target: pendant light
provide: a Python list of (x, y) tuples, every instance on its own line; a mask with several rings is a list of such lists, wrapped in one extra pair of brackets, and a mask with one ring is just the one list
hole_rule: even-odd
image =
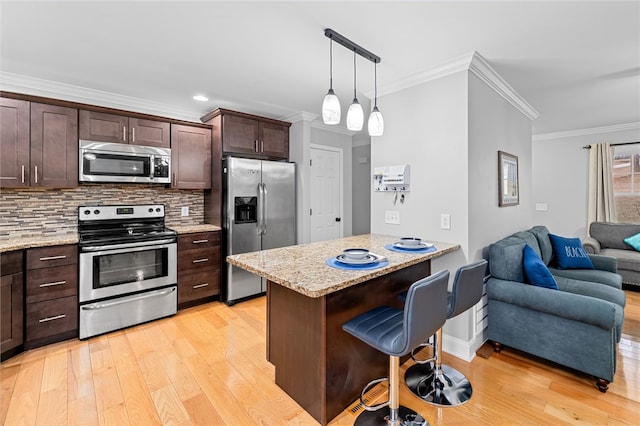
[(368, 120), (368, 132), (370, 136), (381, 136), (384, 131), (384, 122), (382, 114), (379, 110), (377, 106), (377, 64), (378, 63), (374, 62), (374, 106)]
[(330, 87), (327, 94), (325, 95), (322, 106), (322, 115), (324, 124), (332, 125), (339, 124), (341, 116), (341, 108), (339, 100), (337, 96), (334, 92), (332, 86), (332, 46), (334, 40), (330, 39)]
[(357, 99), (356, 90), (356, 53), (354, 50), (354, 97), (353, 101), (348, 110), (347, 115), (347, 129), (354, 131), (360, 131), (363, 127), (364, 115), (362, 107)]

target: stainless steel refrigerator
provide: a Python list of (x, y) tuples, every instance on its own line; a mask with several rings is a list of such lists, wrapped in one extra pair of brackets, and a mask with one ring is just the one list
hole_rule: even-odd
[[(225, 231), (225, 256), (292, 245), (296, 244), (295, 191), (295, 164), (291, 163), (231, 157), (223, 159), (223, 227)], [(242, 299), (264, 293), (266, 289), (266, 284), (263, 278), (227, 263), (223, 296), (227, 304), (232, 304)]]

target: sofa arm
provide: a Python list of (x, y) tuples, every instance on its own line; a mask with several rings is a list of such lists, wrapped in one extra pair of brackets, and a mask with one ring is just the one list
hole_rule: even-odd
[(617, 260), (615, 257), (595, 254), (590, 254), (588, 255), (592, 262), (595, 269), (606, 271), (614, 273), (617, 273)]
[(491, 278), (487, 283), (487, 293), (489, 301), (495, 300), (555, 316), (589, 324), (608, 330), (615, 328), (615, 306), (610, 302), (587, 296), (559, 291), (522, 283)]
[(582, 244), (585, 250), (588, 254), (598, 254), (601, 250), (601, 246), (599, 242), (599, 241), (592, 237), (587, 237), (582, 240)]

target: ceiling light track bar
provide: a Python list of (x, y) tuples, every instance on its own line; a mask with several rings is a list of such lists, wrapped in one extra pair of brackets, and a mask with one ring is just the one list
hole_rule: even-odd
[(325, 36), (336, 42), (340, 44), (349, 50), (354, 52), (359, 55), (368, 60), (375, 63), (381, 63), (381, 58), (369, 51), (363, 48), (340, 34), (329, 28), (326, 28), (324, 32)]

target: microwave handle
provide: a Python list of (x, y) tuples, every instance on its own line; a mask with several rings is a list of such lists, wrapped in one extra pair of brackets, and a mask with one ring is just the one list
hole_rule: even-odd
[(150, 178), (153, 179), (155, 175), (155, 157), (156, 156), (152, 155), (150, 157)]

